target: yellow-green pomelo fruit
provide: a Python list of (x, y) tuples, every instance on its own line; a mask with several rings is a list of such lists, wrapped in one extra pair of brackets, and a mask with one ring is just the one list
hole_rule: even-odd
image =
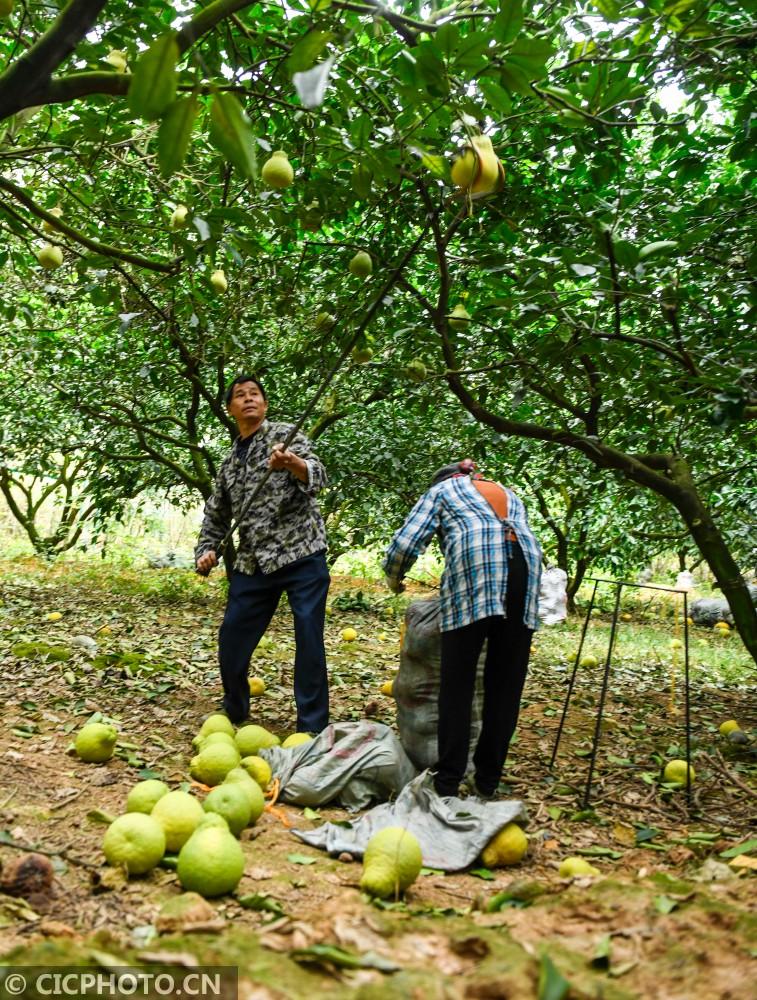
[(172, 853), (177, 852), (185, 843), (205, 816), (202, 806), (197, 799), (185, 792), (178, 790), (170, 792), (158, 800), (150, 816), (163, 827), (166, 841), (166, 850)]
[(467, 329), (471, 320), (471, 316), (465, 307), (462, 303), (457, 303), (448, 318), (448, 325), (454, 329)]
[(128, 874), (143, 874), (149, 871), (159, 863), (165, 853), (166, 845), (165, 833), (160, 823), (152, 817), (138, 811), (120, 816), (111, 823), (105, 834), (102, 847), (109, 865), (126, 867)]
[(236, 746), (242, 757), (256, 755), (259, 749), (264, 749), (280, 744), (279, 738), (260, 725), (247, 725), (237, 731), (235, 738)]
[(240, 760), (240, 754), (236, 747), (223, 742), (203, 747), (198, 755), (192, 758), (190, 765), (190, 774), (197, 781), (209, 786), (219, 785), (223, 781), (230, 770), (238, 765)]
[(63, 253), (59, 246), (47, 243), (37, 253), (37, 259), (39, 263), (44, 269), (49, 270), (56, 269), (62, 265), (63, 261)]
[(221, 294), (225, 293), (228, 288), (228, 280), (225, 275), (225, 272), (221, 269), (215, 269), (211, 274), (209, 280), (212, 287), (216, 293)]
[(479, 169), (479, 159), (475, 151), (470, 147), (466, 147), (462, 153), (455, 158), (451, 170), (451, 176), (454, 184), (461, 189), (466, 189), (470, 187), (478, 175)]
[(232, 834), (237, 837), (250, 821), (252, 811), (250, 797), (241, 782), (226, 782), (212, 790), (203, 801), (203, 808), (206, 812), (215, 813), (221, 816), (225, 819)]
[(424, 363), (419, 359), (413, 359), (408, 364), (405, 369), (406, 374), (411, 381), (418, 382), (424, 381), (427, 375), (427, 369)]
[(724, 736), (726, 736), (730, 733), (741, 729), (739, 723), (735, 720), (729, 720), (722, 723), (719, 727), (719, 733)]
[(372, 259), (368, 253), (361, 250), (356, 253), (349, 263), (349, 270), (354, 276), (365, 278), (371, 274), (373, 268)]
[(312, 741), (312, 737), (310, 734), (297, 732), (287, 737), (281, 744), (283, 748), (292, 748), (303, 744)]
[(217, 743), (225, 743), (227, 747), (232, 747), (236, 746), (233, 736), (228, 733), (208, 733), (208, 736), (196, 736), (191, 745), (195, 747), (195, 740), (198, 741), (195, 749), (203, 750), (207, 747), (212, 746)]
[[(665, 767), (663, 776), (665, 782), (677, 783), (685, 785), (687, 781), (687, 765), (685, 760), (675, 759), (668, 762)], [(695, 779), (695, 770), (693, 765), (689, 765), (689, 774), (690, 782), (693, 783)]]
[(129, 792), (126, 804), (126, 813), (132, 813), (136, 812), (150, 814), (158, 801), (165, 795), (169, 793), (169, 786), (157, 779), (147, 779), (136, 784)]
[(80, 730), (75, 739), (75, 749), (78, 756), (82, 761), (90, 763), (99, 763), (107, 761), (112, 757), (117, 738), (117, 731), (113, 726), (102, 723), (89, 723)]
[(177, 230), (185, 228), (187, 225), (188, 213), (188, 207), (182, 204), (178, 204), (172, 213), (170, 220), (170, 225), (173, 230)]
[(251, 810), (248, 825), (254, 825), (263, 813), (265, 806), (265, 799), (260, 785), (241, 766), (230, 771), (223, 784), (237, 784), (244, 792), (247, 797)]
[(579, 857), (567, 857), (561, 863), (559, 869), (559, 874), (561, 878), (566, 878), (589, 875), (601, 875), (600, 871), (583, 858)]
[(423, 861), (420, 845), (416, 837), (406, 829), (399, 827), (388, 827), (378, 832), (371, 837), (366, 847), (363, 859), (363, 870), (360, 883), (360, 888), (371, 895), (383, 898), (397, 896), (413, 883), (420, 872)]
[(284, 150), (276, 150), (264, 164), (261, 171), (262, 180), (268, 186), (277, 189), (282, 189), (291, 184), (294, 178), (294, 171)]
[(501, 867), (516, 864), (522, 860), (528, 848), (528, 841), (526, 835), (520, 826), (515, 823), (509, 823), (489, 842), (482, 852), (481, 856), (483, 864), (488, 868)]
[(207, 736), (215, 732), (225, 732), (234, 737), (234, 728), (228, 716), (220, 713), (216, 713), (208, 717), (203, 723), (199, 731), (198, 736), (202, 738)]
[(244, 872), (244, 856), (241, 846), (231, 833), (221, 816), (211, 814), (196, 830), (183, 846), (179, 854), (177, 865), (177, 875), (182, 886), (187, 891), (196, 892), (205, 897), (215, 897), (234, 891)]
[(104, 58), (106, 62), (119, 72), (123, 73), (127, 71), (128, 65), (128, 57), (124, 51), (115, 49), (110, 51)]
[[(42, 230), (47, 233), (53, 233), (57, 231), (55, 225), (46, 219), (42, 223)], [(48, 214), (56, 218), (61, 218), (63, 215), (63, 209), (59, 205), (54, 207), (50, 208)]]
[(599, 664), (597, 657), (592, 654), (588, 654), (581, 657), (579, 664), (581, 667), (590, 668), (596, 668)]
[(0, 17), (8, 17), (12, 12), (14, 8), (14, 4), (15, 0), (0, 0)]
[(365, 364), (371, 361), (374, 355), (372, 348), (368, 347), (357, 347), (357, 346), (352, 349), (351, 356), (353, 360), (356, 364)]
[(252, 755), (241, 758), (240, 765), (245, 771), (260, 787), (264, 791), (267, 789), (271, 781), (272, 775), (270, 764), (260, 756)]

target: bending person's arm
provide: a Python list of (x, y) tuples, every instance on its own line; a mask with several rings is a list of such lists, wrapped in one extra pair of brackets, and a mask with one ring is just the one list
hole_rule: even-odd
[(432, 490), (423, 495), (411, 511), (402, 527), (395, 535), (387, 550), (383, 564), (387, 584), (392, 591), (399, 593), (403, 588), (401, 582), (403, 578), (431, 541), (438, 528), (438, 507), (436, 497), (436, 491)]

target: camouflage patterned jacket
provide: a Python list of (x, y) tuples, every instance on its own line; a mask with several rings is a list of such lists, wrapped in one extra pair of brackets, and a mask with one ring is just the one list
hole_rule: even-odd
[[(309, 479), (304, 483), (286, 470), (273, 471), (262, 492), (244, 516), (237, 532), (237, 553), (234, 569), (251, 575), (259, 567), (266, 575), (298, 559), (326, 549), (327, 545), (324, 523), (315, 498), (326, 482), (325, 470), (306, 437), (298, 432), (289, 449), (307, 462)], [(220, 468), (213, 493), (206, 502), (195, 558), (217, 547), (229, 528), (241, 513), (246, 501), (268, 468), (268, 459), (275, 444), (283, 442), (291, 428), (290, 424), (265, 420), (253, 436), (244, 459), (240, 459), (237, 449), (238, 438)]]

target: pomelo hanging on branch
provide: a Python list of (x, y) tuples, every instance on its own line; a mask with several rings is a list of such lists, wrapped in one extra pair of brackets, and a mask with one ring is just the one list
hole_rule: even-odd
[[(50, 233), (56, 232), (56, 227), (52, 223), (45, 219), (42, 224), (43, 232)], [(49, 210), (49, 214), (59, 219), (63, 214), (63, 209), (59, 206), (55, 206)]]
[(350, 272), (357, 277), (366, 278), (372, 273), (373, 266), (371, 256), (365, 251), (360, 250), (356, 254), (350, 261), (348, 266)]
[(460, 191), (473, 194), (490, 194), (503, 189), (505, 175), (504, 168), (494, 151), (491, 141), (487, 136), (472, 136), (455, 160), (451, 169), (451, 178)]
[(261, 176), (264, 183), (268, 186), (275, 189), (282, 189), (290, 185), (294, 178), (294, 171), (284, 150), (276, 150), (262, 167)]
[(467, 329), (472, 318), (463, 303), (457, 303), (452, 310), (448, 317), (448, 325), (454, 329)]
[(63, 253), (59, 246), (47, 243), (37, 253), (37, 260), (42, 267), (47, 270), (54, 270), (61, 266), (63, 262)]

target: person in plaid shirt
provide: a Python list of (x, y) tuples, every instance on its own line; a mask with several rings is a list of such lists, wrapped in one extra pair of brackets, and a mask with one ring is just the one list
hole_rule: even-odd
[(527, 670), (533, 632), (538, 626), (538, 603), (542, 558), (541, 549), (529, 526), (524, 505), (514, 492), (475, 473), (475, 465), (470, 459), (444, 467), (436, 473), (430, 489), (420, 498), (389, 545), (383, 565), (388, 585), (397, 594), (403, 589), (402, 579), (436, 534), (446, 561), (440, 589), (441, 619), (441, 666), (439, 700), (438, 762), (433, 784), (439, 796), (457, 795), (468, 759), (472, 706), (477, 664), (485, 639), (488, 643), (484, 672), (484, 697), (481, 733), (474, 753), (475, 793), (486, 799), (495, 795), (516, 723)]

